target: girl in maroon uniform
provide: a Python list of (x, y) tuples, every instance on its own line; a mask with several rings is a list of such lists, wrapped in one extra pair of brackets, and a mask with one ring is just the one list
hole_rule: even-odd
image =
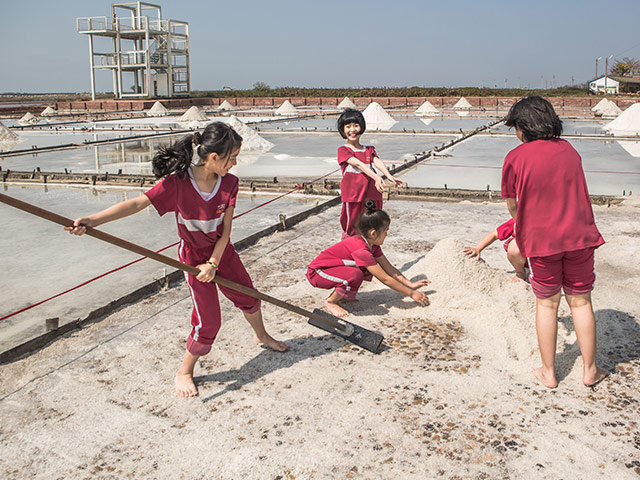
[(314, 287), (334, 290), (330, 296), (325, 300), (325, 304), (330, 313), (339, 317), (345, 317), (350, 314), (340, 306), (341, 300), (354, 301), (359, 287), (364, 280), (369, 281), (375, 276), (380, 282), (397, 291), (410, 297), (421, 305), (429, 305), (428, 295), (415, 289), (428, 284), (429, 280), (410, 281), (386, 259), (380, 247), (385, 240), (389, 227), (390, 219), (387, 213), (376, 208), (374, 200), (367, 200), (365, 209), (358, 221), (357, 227), (359, 235), (349, 237), (323, 251), (308, 265), (307, 278)]
[(356, 223), (364, 209), (365, 201), (373, 200), (378, 209), (382, 209), (382, 195), (385, 183), (381, 176), (376, 172), (375, 167), (385, 176), (396, 185), (403, 185), (403, 181), (392, 176), (378, 156), (373, 146), (364, 146), (360, 145), (360, 139), (366, 128), (366, 123), (364, 117), (360, 111), (353, 109), (346, 109), (340, 116), (338, 120), (338, 130), (341, 136), (347, 140), (347, 144), (338, 148), (337, 157), (343, 176), (340, 186), (343, 205), (340, 220), (343, 231), (343, 239), (349, 236), (357, 235)]
[[(222, 323), (216, 283), (212, 283), (217, 273), (234, 282), (253, 288), (251, 280), (230, 240), (231, 227), (238, 189), (238, 178), (228, 172), (234, 166), (241, 148), (242, 138), (227, 124), (215, 122), (206, 127), (202, 134), (190, 135), (168, 148), (161, 147), (153, 160), (153, 171), (156, 176), (164, 179), (144, 194), (136, 198), (122, 202), (93, 215), (76, 219), (73, 227), (64, 228), (73, 234), (81, 235), (86, 232), (85, 226), (95, 227), (111, 221), (131, 215), (153, 205), (161, 216), (168, 212), (175, 212), (180, 240), (179, 257), (182, 262), (196, 266), (201, 272), (197, 275), (185, 274), (194, 306), (191, 318), (192, 329), (187, 341), (183, 362), (175, 377), (175, 389), (180, 396), (189, 397), (199, 394), (192, 378), (198, 357), (208, 354)], [(286, 351), (286, 345), (270, 336), (264, 328), (260, 300), (221, 286), (219, 290), (241, 310), (255, 331), (255, 340), (279, 351)]]
[(596, 227), (580, 156), (570, 143), (559, 138), (562, 132), (562, 124), (550, 103), (541, 97), (533, 96), (521, 100), (512, 107), (505, 121), (506, 126), (514, 127), (522, 144), (511, 151), (505, 158), (502, 173), (502, 197), (506, 199), (509, 211), (516, 222), (515, 233), (517, 244), (523, 256), (528, 258), (530, 269), (530, 282), (536, 298), (536, 326), (542, 366), (533, 370), (536, 377), (548, 388), (556, 388), (555, 359), (557, 331), (557, 315), (562, 289), (571, 310), (575, 330), (583, 361), (583, 383), (591, 387), (606, 377), (607, 373), (596, 365), (596, 326), (591, 300), (591, 293), (595, 281), (594, 262), (594, 250), (605, 242)]

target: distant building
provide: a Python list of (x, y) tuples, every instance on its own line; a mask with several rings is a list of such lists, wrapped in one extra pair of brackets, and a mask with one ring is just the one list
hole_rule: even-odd
[(611, 94), (619, 94), (620, 84), (621, 83), (609, 76), (602, 76), (589, 82), (589, 92), (596, 94), (604, 93)]
[(620, 92), (625, 93), (640, 93), (640, 75), (626, 75), (621, 77), (617, 76), (615, 78), (620, 84)]
[(190, 94), (188, 23), (169, 19), (163, 19), (160, 6), (154, 4), (137, 1), (112, 3), (110, 16), (77, 18), (77, 32), (88, 35), (89, 43), (90, 72), (92, 97), (95, 101), (95, 75), (97, 70), (111, 71), (114, 96), (119, 99), (130, 98), (171, 97)]

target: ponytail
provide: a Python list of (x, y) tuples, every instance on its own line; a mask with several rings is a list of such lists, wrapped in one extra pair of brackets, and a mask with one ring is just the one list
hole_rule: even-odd
[(169, 147), (161, 146), (152, 161), (154, 175), (159, 179), (175, 172), (181, 179), (185, 176), (187, 169), (191, 166), (194, 154), (196, 152), (200, 160), (205, 160), (211, 153), (215, 153), (222, 158), (228, 158), (232, 152), (241, 147), (242, 137), (231, 127), (225, 123), (219, 122), (213, 122), (207, 126), (202, 133), (196, 132), (192, 135), (188, 135)]
[(373, 229), (378, 233), (390, 224), (390, 216), (384, 211), (376, 208), (376, 203), (372, 200), (367, 200), (365, 203), (365, 210), (361, 215), (358, 220), (356, 227), (358, 231), (362, 236), (366, 237), (369, 231)]

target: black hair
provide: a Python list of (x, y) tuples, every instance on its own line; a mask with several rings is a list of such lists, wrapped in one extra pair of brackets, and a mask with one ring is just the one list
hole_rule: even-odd
[(345, 125), (352, 123), (356, 123), (360, 125), (360, 134), (364, 133), (366, 129), (366, 122), (364, 117), (362, 113), (358, 110), (351, 108), (346, 108), (343, 112), (338, 119), (337, 123), (337, 127), (339, 132), (342, 137), (346, 139), (346, 134), (345, 136), (344, 129)]
[(221, 122), (213, 122), (206, 127), (202, 133), (196, 132), (192, 135), (187, 135), (177, 142), (168, 147), (164, 146), (159, 147), (158, 151), (152, 160), (153, 172), (158, 179), (175, 172), (180, 178), (184, 178), (187, 170), (191, 165), (195, 148), (200, 159), (205, 159), (212, 153), (216, 153), (219, 157), (228, 159), (231, 153), (240, 147), (242, 143), (242, 137), (228, 124)]
[(377, 209), (374, 200), (367, 200), (365, 203), (365, 209), (359, 218), (357, 222), (356, 228), (359, 233), (366, 238), (368, 232), (372, 229), (379, 233), (390, 224), (390, 216), (383, 210)]
[(562, 133), (562, 122), (559, 118), (550, 102), (539, 96), (531, 96), (520, 100), (512, 106), (508, 114), (505, 119), (505, 125), (509, 127), (518, 127), (522, 132), (524, 142), (528, 142), (542, 139), (559, 138)]

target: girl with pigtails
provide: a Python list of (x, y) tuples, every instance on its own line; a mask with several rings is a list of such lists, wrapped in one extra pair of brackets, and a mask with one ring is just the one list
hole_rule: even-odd
[[(152, 162), (154, 175), (163, 179), (143, 195), (117, 204), (93, 215), (76, 219), (72, 227), (64, 228), (72, 234), (81, 235), (86, 232), (85, 226), (95, 227), (136, 213), (152, 204), (161, 216), (168, 212), (175, 212), (180, 240), (179, 260), (200, 269), (199, 275), (185, 274), (193, 304), (191, 319), (192, 330), (187, 339), (183, 361), (174, 381), (177, 394), (183, 397), (190, 397), (199, 394), (193, 379), (194, 367), (199, 357), (209, 353), (221, 325), (221, 315), (217, 287), (213, 280), (217, 274), (236, 283), (253, 288), (251, 280), (230, 240), (231, 227), (238, 189), (238, 178), (228, 172), (236, 164), (242, 141), (241, 136), (225, 123), (215, 122), (208, 125), (203, 132), (187, 136), (170, 147), (160, 147)], [(255, 340), (277, 351), (286, 351), (286, 345), (270, 336), (266, 331), (263, 323), (260, 300), (221, 286), (220, 291), (241, 310), (255, 332)]]

